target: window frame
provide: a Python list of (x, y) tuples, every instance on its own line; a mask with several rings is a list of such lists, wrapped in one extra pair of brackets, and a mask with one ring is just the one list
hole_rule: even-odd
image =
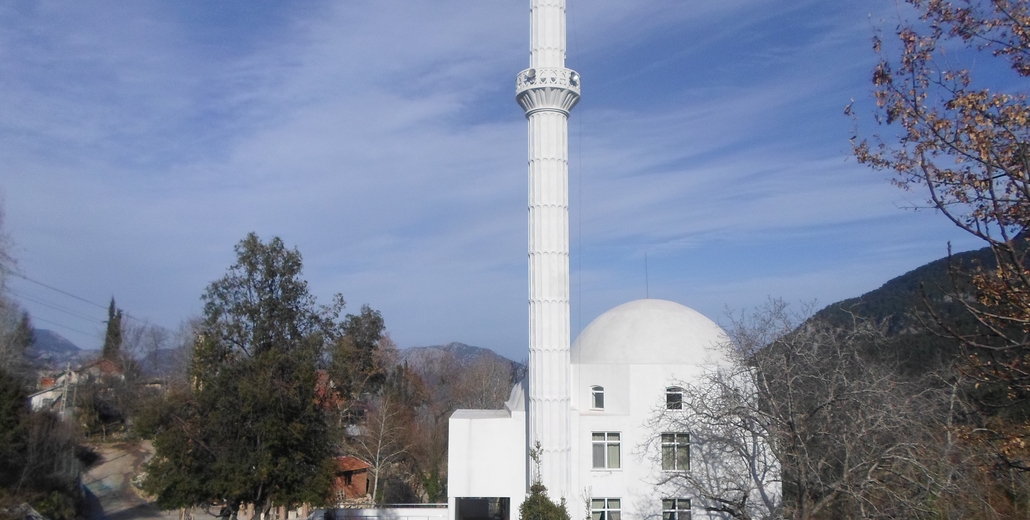
[(591, 388), (591, 410), (604, 410), (604, 387), (599, 385), (592, 385)]
[[(684, 472), (690, 470), (690, 434), (686, 432), (663, 432), (660, 436), (661, 462), (662, 470), (669, 472)], [(667, 449), (671, 450), (671, 456), (667, 456)], [(685, 457), (685, 467), (679, 467), (683, 465), (682, 461)]]
[[(692, 516), (691, 509), (692, 505), (690, 499), (684, 498), (662, 498), (662, 520), (691, 520)], [(686, 507), (682, 506), (684, 502)]]
[[(591, 438), (592, 470), (617, 470), (621, 469), (621, 432), (591, 432)], [(598, 466), (599, 452), (602, 465)], [(600, 446), (600, 452), (597, 450)]]
[[(590, 514), (591, 520), (621, 520), (621, 498), (605, 498), (591, 497), (590, 502)], [(599, 501), (601, 507), (595, 507)]]
[(666, 388), (666, 410), (683, 410), (683, 400), (684, 388), (677, 386), (671, 386)]

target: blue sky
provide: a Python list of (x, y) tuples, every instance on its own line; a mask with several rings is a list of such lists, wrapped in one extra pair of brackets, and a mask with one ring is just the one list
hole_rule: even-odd
[[(528, 65), (528, 0), (127, 1), (11, 2), (0, 5), (0, 190), (22, 275), (104, 306), (112, 295), (130, 315), (171, 328), (201, 311), (200, 294), (234, 261), (233, 246), (251, 230), (266, 239), (276, 235), (302, 252), (311, 289), (323, 300), (340, 291), (354, 313), (364, 302), (382, 311), (392, 338), (402, 347), (457, 341), (490, 348), (515, 359), (526, 358), (526, 121), (514, 99), (514, 75)], [(849, 2), (749, 0), (569, 0), (568, 65), (583, 76), (583, 98), (570, 120), (572, 327), (574, 335), (607, 308), (648, 295), (687, 304), (714, 319), (774, 297), (825, 304), (860, 294), (945, 253), (949, 239), (958, 251), (979, 246), (930, 210), (912, 211), (925, 197), (891, 187), (886, 173), (871, 171), (850, 158), (851, 121), (842, 111), (853, 97), (859, 114), (870, 120), (871, 37), (878, 28), (893, 30), (900, 8), (891, 0)], [(38, 327), (53, 329), (86, 348), (99, 348), (106, 310), (25, 280), (11, 280), (12, 294), (34, 315)]]

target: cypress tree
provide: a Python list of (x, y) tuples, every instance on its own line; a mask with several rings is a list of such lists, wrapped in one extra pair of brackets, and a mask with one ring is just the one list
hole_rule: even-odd
[(112, 296), (108, 311), (107, 327), (102, 352), (102, 358), (117, 362), (122, 344), (122, 327), (121, 323), (123, 314), (122, 310), (117, 308), (113, 297)]

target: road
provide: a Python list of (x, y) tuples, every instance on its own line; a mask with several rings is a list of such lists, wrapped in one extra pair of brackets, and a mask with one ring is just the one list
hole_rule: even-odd
[[(131, 484), (131, 479), (142, 471), (142, 466), (153, 453), (153, 446), (147, 441), (132, 441), (97, 445), (93, 447), (102, 459), (83, 476), (83, 483), (87, 490), (89, 506), (88, 519), (93, 520), (122, 520), (145, 519), (179, 520), (179, 511), (162, 511), (139, 495)], [(197, 511), (194, 516), (195, 520), (214, 520), (217, 518), (202, 511)]]

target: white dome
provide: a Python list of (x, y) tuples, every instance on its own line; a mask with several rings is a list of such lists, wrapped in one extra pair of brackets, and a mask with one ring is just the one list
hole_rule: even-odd
[(589, 324), (582, 332), (571, 348), (571, 362), (575, 364), (666, 364), (687, 365), (722, 364), (727, 360), (721, 349), (729, 340), (724, 331), (715, 323), (693, 309), (671, 301), (652, 299), (642, 299), (620, 305), (604, 313)]

